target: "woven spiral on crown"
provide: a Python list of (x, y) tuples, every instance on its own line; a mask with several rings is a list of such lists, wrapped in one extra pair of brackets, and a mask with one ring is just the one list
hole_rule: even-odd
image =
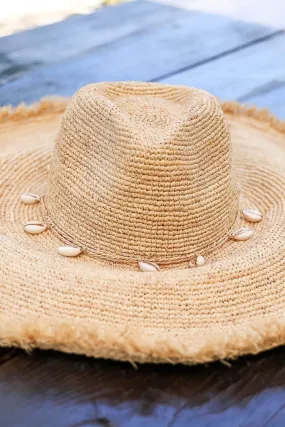
[(161, 263), (170, 263), (190, 258), (195, 255), (206, 253), (226, 240), (238, 212), (238, 195), (232, 167), (230, 135), (218, 102), (212, 95), (198, 89), (147, 83), (100, 83), (86, 86), (76, 93), (67, 108), (56, 143), (45, 195), (45, 205), (51, 226), (68, 242), (83, 248), (90, 254), (112, 260), (136, 261), (139, 257)]

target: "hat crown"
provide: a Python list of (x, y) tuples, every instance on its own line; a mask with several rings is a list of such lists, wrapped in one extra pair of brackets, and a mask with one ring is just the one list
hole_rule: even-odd
[(110, 260), (135, 261), (140, 258), (163, 263), (180, 261), (208, 251), (225, 241), (235, 220), (238, 208), (237, 190), (232, 168), (230, 135), (218, 102), (212, 95), (198, 89), (147, 83), (104, 83), (88, 85), (75, 94), (66, 110), (56, 143), (45, 196), (46, 206), (50, 221), (59, 234), (72, 244), (83, 247), (87, 252)]

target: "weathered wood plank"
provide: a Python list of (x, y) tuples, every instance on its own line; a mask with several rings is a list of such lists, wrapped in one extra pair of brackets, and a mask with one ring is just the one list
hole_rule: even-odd
[[(261, 107), (270, 107), (270, 109), (281, 117), (285, 118), (285, 105), (284, 101), (285, 83), (285, 34), (281, 34), (261, 43), (257, 43), (249, 47), (225, 56), (206, 64), (176, 74), (162, 80), (166, 83), (175, 84), (182, 84), (200, 87), (223, 99), (232, 99), (248, 103), (254, 103)], [(281, 87), (283, 91), (283, 97), (279, 88)]]
[(97, 48), (126, 37), (131, 34), (140, 32), (142, 29), (156, 27), (178, 16), (182, 17), (184, 12), (177, 8), (161, 5), (147, 1), (135, 1), (108, 8), (104, 8), (88, 15), (73, 16), (61, 22), (18, 33), (11, 36), (0, 38), (0, 80), (14, 76), (36, 67), (64, 60), (92, 49)]
[(193, 67), (198, 63), (211, 60), (212, 58), (249, 45), (261, 39), (271, 37), (276, 34), (276, 30), (254, 24), (246, 24), (223, 17), (196, 12), (189, 12), (180, 10), (178, 15), (174, 15), (171, 21), (167, 20), (159, 25), (145, 28), (122, 39), (99, 48), (93, 49), (86, 53), (59, 63), (37, 69), (27, 73), (16, 81), (8, 83), (0, 88), (0, 104), (16, 104), (22, 101), (31, 102), (43, 96), (57, 94), (68, 96), (72, 95), (81, 86), (92, 82), (101, 81), (128, 80), (158, 80), (167, 74), (176, 73), (181, 69)]
[(3, 364), (7, 363), (9, 361), (18, 353), (18, 349), (14, 348), (8, 348), (10, 349), (2, 348), (1, 346), (0, 351), (0, 371), (1, 369)]
[(0, 401), (1, 427), (120, 427), (166, 427), (206, 426), (217, 427), (229, 426), (234, 427), (250, 426), (277, 427), (284, 426), (285, 412), (284, 404), (285, 390), (284, 347), (253, 357), (245, 357), (232, 362), (231, 369), (219, 363), (199, 366), (139, 365), (136, 371), (130, 364), (100, 360), (51, 352), (36, 351), (29, 355), (17, 350), (17, 355), (11, 360), (0, 367)]
[[(241, 97), (240, 101), (246, 103), (254, 104), (260, 107), (265, 107), (269, 109), (273, 113), (279, 117), (285, 120), (285, 78), (282, 80), (276, 82), (272, 81), (269, 84), (259, 88), (256, 92), (251, 93), (244, 97), (245, 98)], [(285, 63), (284, 66), (285, 69)]]

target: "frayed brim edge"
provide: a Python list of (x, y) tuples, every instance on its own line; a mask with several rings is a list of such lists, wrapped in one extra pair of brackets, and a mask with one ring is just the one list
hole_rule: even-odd
[(22, 103), (15, 107), (8, 105), (0, 108), (0, 123), (14, 121), (14, 122), (31, 118), (35, 117), (39, 117), (48, 114), (56, 114), (63, 113), (69, 101), (69, 98), (61, 97), (47, 97), (43, 98), (38, 102), (32, 104), (28, 106), (26, 104)]
[(69, 353), (83, 354), (89, 356), (133, 362), (172, 363), (195, 364), (224, 359), (232, 359), (245, 354), (256, 354), (262, 351), (281, 345), (285, 343), (285, 318), (283, 313), (281, 317), (272, 315), (257, 320), (249, 319), (248, 323), (240, 323), (219, 328), (217, 332), (211, 329), (195, 330), (196, 339), (187, 340), (187, 334), (180, 337), (174, 337), (175, 332), (156, 331), (155, 336), (146, 334), (144, 330), (131, 327), (124, 327), (120, 325), (112, 326), (104, 326), (97, 324), (86, 324), (82, 321), (75, 320), (67, 321), (59, 321), (53, 324), (45, 318), (16, 319), (7, 315), (0, 315), (0, 346), (19, 347), (29, 351), (35, 348), (60, 350)]

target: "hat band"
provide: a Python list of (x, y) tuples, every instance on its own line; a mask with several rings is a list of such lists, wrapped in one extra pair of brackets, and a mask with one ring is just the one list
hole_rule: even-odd
[[(86, 247), (79, 241), (75, 240), (59, 227), (51, 219), (48, 213), (48, 210), (45, 203), (45, 198), (44, 195), (41, 199), (42, 214), (46, 224), (56, 237), (58, 237), (64, 244), (80, 248), (81, 251), (92, 257), (111, 262), (130, 264), (137, 263), (139, 260), (144, 259), (139, 253), (133, 254), (133, 256), (121, 254), (113, 254), (101, 250), (98, 242), (98, 247), (94, 248)], [(230, 228), (228, 230), (222, 237), (211, 245), (201, 249), (198, 254), (191, 252), (179, 255), (174, 257), (170, 255), (169, 257), (158, 258), (152, 257), (151, 261), (159, 263), (161, 265), (172, 265), (190, 261), (201, 254), (206, 255), (224, 245), (225, 243), (233, 233), (236, 220), (239, 213), (238, 205), (237, 207), (236, 214)], [(239, 204), (239, 197), (237, 200), (237, 204)]]

